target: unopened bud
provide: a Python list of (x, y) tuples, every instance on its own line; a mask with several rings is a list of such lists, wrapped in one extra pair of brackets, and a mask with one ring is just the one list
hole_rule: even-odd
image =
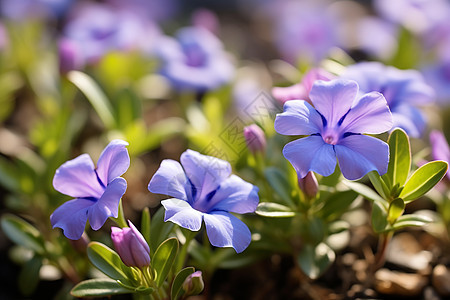
[(150, 264), (150, 250), (148, 244), (142, 235), (130, 221), (128, 221), (130, 227), (123, 228), (113, 227), (111, 229), (111, 238), (113, 242), (115, 248), (124, 264), (130, 267), (132, 266), (142, 268)]
[(200, 271), (196, 271), (187, 277), (183, 283), (182, 287), (184, 291), (186, 296), (197, 295), (201, 293), (203, 291), (204, 287), (204, 283), (202, 277), (202, 272)]
[(260, 152), (264, 152), (266, 147), (266, 140), (265, 135), (263, 131), (260, 127), (255, 124), (248, 125), (250, 126), (245, 127), (243, 132), (248, 149), (254, 154)]
[(317, 195), (318, 191), (318, 183), (316, 178), (313, 172), (311, 171), (307, 173), (307, 175), (303, 178), (298, 178), (298, 183), (299, 187), (308, 198), (313, 198)]

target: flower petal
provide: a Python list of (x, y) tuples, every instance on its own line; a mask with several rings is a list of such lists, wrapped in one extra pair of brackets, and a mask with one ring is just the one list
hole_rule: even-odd
[(251, 242), (251, 233), (247, 226), (241, 220), (227, 212), (217, 211), (210, 214), (204, 214), (204, 220), (208, 237), (212, 245), (218, 247), (232, 247), (239, 253), (245, 250)]
[(247, 182), (235, 175), (232, 175), (222, 183), (217, 191), (211, 199), (209, 204), (210, 206), (210, 210), (220, 210), (238, 213), (247, 213), (254, 212), (259, 202), (258, 187), (255, 186)]
[(339, 144), (335, 145), (335, 149), (341, 171), (344, 177), (350, 180), (355, 180), (360, 178), (369, 172), (375, 170), (381, 175), (387, 172), (389, 157), (389, 148), (387, 144), (381, 140), (370, 136), (360, 135), (351, 135), (341, 140)]
[(178, 162), (170, 159), (166, 159), (161, 162), (160, 167), (153, 176), (149, 183), (148, 188), (152, 193), (164, 194), (175, 198), (184, 200), (189, 201), (186, 193), (186, 186), (189, 184), (187, 176), (186, 176), (182, 167)]
[(66, 162), (56, 170), (53, 180), (53, 185), (56, 190), (64, 194), (77, 198), (89, 198), (87, 197), (100, 198), (104, 189), (100, 184), (97, 178), (94, 165), (89, 155), (87, 154), (83, 154), (75, 158)]
[(189, 149), (181, 155), (180, 160), (187, 176), (196, 189), (196, 195), (193, 200), (201, 199), (216, 189), (220, 185), (222, 181), (229, 177), (231, 173), (231, 167), (229, 163), (223, 160), (214, 157), (203, 155), (195, 151)]
[(118, 209), (120, 200), (126, 190), (127, 186), (126, 180), (121, 177), (117, 177), (106, 187), (105, 191), (101, 197), (89, 210), (88, 218), (92, 229), (97, 230), (101, 228), (106, 221), (108, 217), (118, 217)]
[(291, 163), (300, 178), (305, 177), (309, 171), (313, 171), (325, 176), (329, 176), (334, 172), (336, 165), (336, 157), (333, 146), (324, 142), (321, 136), (310, 136), (308, 137), (299, 139), (289, 143), (284, 147), (283, 152), (284, 157)]
[(310, 104), (303, 100), (293, 100), (287, 101), (284, 105), (284, 112), (280, 114), (277, 114), (275, 122), (275, 130), (279, 133), (285, 135), (308, 135), (320, 132), (320, 128), (322, 128), (322, 122), (321, 117), (316, 110)]
[(330, 81), (325, 81), (319, 80), (314, 83), (310, 93), (310, 97), (315, 108), (326, 120), (329, 127), (336, 127), (339, 121), (348, 111), (351, 107), (355, 99), (358, 92), (358, 85), (355, 81), (343, 79), (338, 79)]
[(419, 138), (422, 134), (426, 128), (426, 121), (424, 115), (420, 111), (420, 110), (412, 106), (406, 104), (402, 104), (395, 107), (396, 108), (392, 112), (394, 127), (399, 127), (405, 130), (405, 131), (410, 137)]
[(161, 203), (165, 209), (165, 216), (164, 221), (170, 221), (184, 228), (188, 229), (192, 231), (196, 231), (200, 230), (203, 217), (203, 213), (196, 210), (191, 207), (188, 202), (178, 199), (171, 198), (173, 199), (162, 200)]
[(130, 163), (130, 158), (126, 146), (128, 146), (127, 142), (120, 140), (112, 140), (106, 147), (101, 154), (98, 161), (97, 166), (97, 173), (104, 186), (108, 185), (111, 181), (125, 173), (129, 167)]
[(341, 124), (343, 132), (360, 133), (365, 133), (378, 134), (390, 130), (392, 126), (392, 116), (388, 106), (386, 100), (382, 94), (377, 92), (372, 92), (364, 95), (359, 99), (357, 104), (353, 107), (351, 109)]
[(66, 237), (73, 240), (77, 240), (80, 239), (84, 231), (86, 223), (88, 216), (88, 210), (95, 202), (85, 199), (74, 199), (64, 203), (56, 209), (50, 217), (51, 225), (52, 223), (53, 228), (57, 227), (62, 229)]

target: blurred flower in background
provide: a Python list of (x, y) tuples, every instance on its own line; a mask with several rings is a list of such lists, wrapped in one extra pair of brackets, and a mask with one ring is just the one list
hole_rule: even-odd
[(75, 1), (73, 0), (2, 0), (0, 3), (0, 9), (1, 13), (4, 17), (18, 21), (22, 20), (22, 21), (26, 20), (30, 18), (55, 18), (60, 17), (66, 13), (71, 6)]
[(175, 89), (182, 90), (202, 91), (213, 90), (231, 81), (234, 73), (234, 67), (228, 54), (226, 53), (220, 40), (209, 31), (202, 27), (186, 27), (177, 31), (174, 38), (168, 36), (159, 40), (155, 51), (156, 55), (162, 62), (160, 73), (169, 79)]
[(405, 130), (411, 137), (419, 137), (424, 131), (426, 127), (426, 121), (425, 116), (418, 107), (425, 105), (430, 104), (434, 101), (435, 94), (432, 88), (426, 84), (421, 74), (415, 70), (401, 70), (391, 66), (386, 66), (378, 62), (361, 62), (348, 67), (341, 77), (354, 80), (359, 84), (361, 94), (373, 91), (377, 91), (383, 94), (387, 102), (392, 113), (394, 123), (394, 127), (399, 127)]
[(63, 30), (63, 37), (77, 44), (82, 51), (83, 60), (89, 63), (96, 63), (102, 56), (111, 51), (139, 51), (150, 52), (155, 42), (156, 37), (159, 35), (159, 30), (155, 24), (150, 20), (145, 20), (141, 18), (137, 18), (135, 14), (127, 10), (120, 10), (110, 5), (88, 2), (77, 5), (71, 13)]

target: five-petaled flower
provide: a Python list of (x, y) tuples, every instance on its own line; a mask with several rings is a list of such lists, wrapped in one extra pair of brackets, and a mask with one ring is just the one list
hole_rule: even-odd
[(310, 97), (314, 107), (303, 100), (292, 100), (285, 103), (283, 113), (277, 115), (275, 122), (275, 128), (278, 133), (285, 135), (309, 135), (308, 137), (302, 138), (289, 143), (283, 148), (283, 155), (294, 167), (300, 178), (305, 177), (310, 170), (325, 176), (331, 175), (335, 171), (337, 157), (341, 171), (345, 178), (352, 180), (359, 179), (369, 172), (374, 170), (383, 175), (387, 170), (389, 155), (389, 149), (386, 143), (374, 137), (365, 135), (361, 133), (377, 134), (389, 130), (392, 126), (392, 117), (384, 96), (377, 92), (368, 93), (357, 99), (358, 85), (354, 80), (337, 79), (330, 81), (316, 81), (311, 90)]
[(112, 140), (103, 151), (99, 158), (97, 168), (95, 168), (94, 164), (88, 154), (83, 154), (65, 163), (58, 168), (53, 179), (53, 186), (57, 191), (75, 198), (63, 204), (54, 211), (50, 218), (53, 228), (58, 227), (64, 230), (64, 236), (75, 241), (81, 237), (88, 218), (92, 229), (97, 230), (103, 226), (108, 217), (117, 217), (119, 204), (121, 198), (126, 190), (127, 184), (125, 179), (120, 177), (128, 168), (130, 164), (130, 159), (126, 147), (128, 143), (121, 140)]
[(231, 174), (231, 167), (228, 162), (214, 157), (204, 155), (192, 150), (187, 150), (180, 157), (181, 164), (171, 159), (163, 160), (160, 167), (154, 175), (149, 184), (148, 189), (154, 193), (164, 194), (174, 197), (161, 202), (165, 209), (165, 221), (170, 221), (193, 232), (201, 229), (202, 221), (204, 220), (207, 234), (212, 245), (219, 247), (232, 247), (239, 253), (246, 249), (251, 240), (251, 233), (244, 223), (230, 213), (247, 213), (254, 212), (259, 202), (258, 188), (236, 176)]

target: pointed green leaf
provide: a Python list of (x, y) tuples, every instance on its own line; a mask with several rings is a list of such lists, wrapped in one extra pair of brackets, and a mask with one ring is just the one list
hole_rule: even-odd
[(104, 93), (95, 81), (88, 75), (82, 72), (78, 71), (70, 71), (66, 77), (76, 86), (80, 89), (89, 101), (95, 110), (106, 127), (110, 129), (114, 128), (115, 124), (114, 114), (112, 109), (111, 104)]
[(182, 286), (186, 278), (190, 275), (196, 271), (193, 267), (187, 267), (178, 272), (178, 273), (175, 278), (172, 285), (171, 290), (171, 300), (177, 300), (182, 296), (184, 292), (182, 288)]
[(296, 213), (289, 207), (285, 206), (281, 204), (268, 202), (263, 202), (258, 204), (258, 206), (255, 212), (259, 215), (266, 217), (274, 217), (278, 218), (283, 217), (292, 217), (296, 215)]
[(409, 140), (407, 135), (402, 129), (396, 128), (390, 135), (388, 140), (390, 156), (389, 159), (388, 172), (381, 177), (388, 183), (390, 188), (391, 188), (398, 184), (400, 187), (404, 185), (408, 176), (411, 165), (411, 154)]
[(405, 205), (404, 201), (400, 198), (396, 198), (390, 203), (389, 207), (388, 216), (388, 220), (390, 224), (394, 223), (403, 213), (405, 206)]
[(100, 279), (92, 279), (83, 281), (76, 285), (70, 292), (72, 296), (77, 297), (98, 297), (114, 295), (121, 294), (131, 293), (132, 291), (122, 286), (114, 280), (106, 278)]
[(150, 236), (151, 236), (149, 245), (151, 252), (151, 258), (154, 252), (163, 241), (167, 239), (175, 224), (171, 222), (164, 222), (164, 211), (165, 213), (164, 207), (161, 206), (152, 217), (150, 231)]
[(383, 179), (377, 172), (378, 171), (372, 171), (368, 173), (368, 175), (370, 180), (375, 189), (382, 198), (388, 201), (389, 201), (390, 197), (390, 191)]
[(156, 278), (155, 281), (158, 287), (162, 285), (167, 277), (177, 255), (179, 246), (178, 240), (175, 238), (169, 238), (160, 245), (157, 249), (153, 257), (152, 263), (152, 267), (156, 274)]
[(150, 213), (148, 207), (145, 207), (142, 212), (141, 223), (141, 232), (148, 244), (150, 245), (150, 238), (151, 218)]
[(3, 231), (8, 237), (11, 240), (15, 243), (24, 247), (30, 249), (39, 254), (44, 254), (45, 250), (44, 241), (42, 237), (40, 232), (33, 226), (24, 220), (14, 215), (8, 214), (4, 214), (1, 219), (1, 226)]
[(95, 266), (106, 275), (116, 280), (120, 280), (125, 283), (129, 282), (128, 281), (128, 276), (126, 271), (128, 267), (123, 263), (119, 255), (114, 251), (105, 245), (101, 243), (97, 242), (90, 242), (87, 249), (87, 254), (92, 264)]
[(392, 230), (397, 230), (406, 227), (413, 226), (417, 227), (421, 227), (433, 221), (430, 217), (424, 215), (414, 214), (409, 214), (401, 216), (397, 219), (397, 220), (392, 226)]
[(329, 221), (334, 219), (338, 217), (348, 210), (349, 207), (357, 197), (357, 193), (352, 190), (346, 190), (348, 191), (337, 192), (333, 193), (330, 197), (326, 198), (323, 206), (318, 213), (323, 216), (321, 217)]
[(378, 202), (373, 202), (372, 211), (372, 216), (371, 223), (372, 221), (372, 226), (375, 232), (378, 233), (385, 231), (388, 225), (386, 209), (381, 206)]
[(441, 161), (433, 161), (424, 165), (415, 171), (410, 178), (409, 178), (399, 196), (401, 198), (407, 203), (408, 203), (420, 197), (426, 193), (438, 183), (443, 177), (447, 173), (448, 166), (447, 162)]
[(387, 201), (381, 197), (375, 192), (372, 189), (365, 185), (357, 182), (345, 180), (342, 182), (348, 187), (362, 196), (367, 199), (381, 204), (387, 208)]
[(283, 200), (285, 204), (291, 207), (296, 207), (291, 198), (291, 192), (292, 188), (289, 183), (289, 181), (285, 174), (277, 168), (273, 167), (265, 168), (264, 174), (266, 179), (277, 195)]
[(298, 257), (298, 261), (299, 265), (302, 270), (308, 277), (312, 279), (316, 279), (334, 262), (335, 258), (335, 254), (333, 250), (329, 246), (324, 243), (321, 243), (316, 246), (314, 246), (307, 244), (303, 247)]

